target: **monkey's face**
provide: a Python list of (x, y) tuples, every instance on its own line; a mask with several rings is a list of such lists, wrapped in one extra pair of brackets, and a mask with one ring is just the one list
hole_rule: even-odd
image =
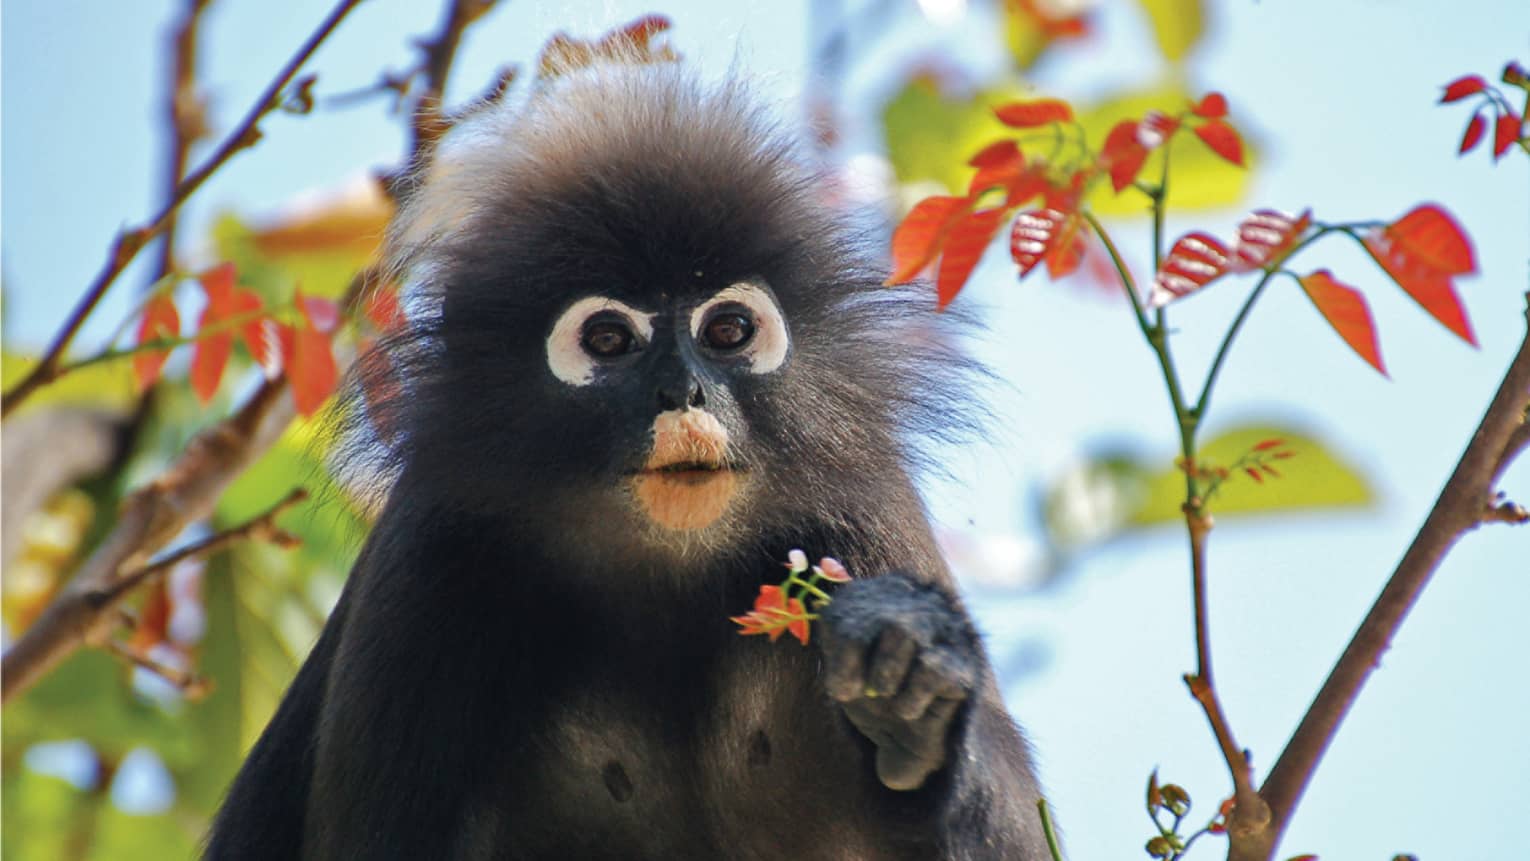
[(740, 396), (784, 366), (790, 352), (790, 334), (776, 298), (763, 282), (757, 279), (728, 285), (722, 289), (659, 293), (656, 302), (591, 294), (575, 300), (554, 319), (545, 343), (547, 365), (573, 412), (606, 428), (600, 436), (607, 445), (604, 489), (657, 534), (700, 533), (723, 523), (727, 514), (740, 508), (750, 488), (749, 421)]

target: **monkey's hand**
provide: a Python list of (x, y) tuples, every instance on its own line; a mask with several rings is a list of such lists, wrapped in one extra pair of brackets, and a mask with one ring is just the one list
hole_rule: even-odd
[(851, 723), (877, 746), (876, 772), (884, 785), (894, 790), (915, 790), (948, 761), (952, 723), (978, 682), (982, 660), (975, 630), (965, 615), (942, 592), (897, 573), (853, 582), (838, 589), (823, 613), (822, 648), (825, 660), (825, 680), (828, 694), (842, 705)]

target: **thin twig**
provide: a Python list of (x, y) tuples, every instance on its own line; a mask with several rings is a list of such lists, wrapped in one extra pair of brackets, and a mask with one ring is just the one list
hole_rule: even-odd
[(146, 244), (170, 225), (178, 208), (236, 153), (253, 145), (260, 137), (258, 123), (281, 104), (278, 95), (317, 48), (361, 0), (342, 0), (273, 79), (236, 128), (203, 164), (178, 184), (172, 197), (146, 225), (120, 232), (104, 266), (80, 299), (43, 357), (27, 376), (0, 399), (0, 418), (7, 416), (37, 389), (54, 379), (63, 356), (76, 334), (110, 287)]
[(411, 128), (410, 157), (407, 164), (412, 167), (419, 165), (451, 124), (442, 108), (450, 74), (463, 34), (470, 25), (490, 11), (499, 0), (450, 0), (447, 12), (438, 33), (418, 44), (424, 55), (422, 63), (424, 86), (416, 101)]
[(1233, 858), (1268, 858), (1274, 851), (1318, 765), (1357, 696), (1440, 562), (1461, 536), (1481, 523), (1484, 501), (1490, 499), (1493, 479), (1511, 445), (1520, 439), (1526, 410), (1530, 403), (1530, 310), (1527, 306), (1527, 334), (1474, 435), (1415, 538), (1315, 698), (1260, 789), (1274, 814), (1269, 828), (1245, 841), (1233, 840)]
[(275, 518), (285, 510), (307, 499), (308, 493), (302, 488), (296, 488), (265, 512), (235, 527), (219, 532), (200, 541), (189, 544), (149, 564), (120, 576), (109, 584), (91, 593), (93, 600), (114, 604), (135, 588), (154, 576), (167, 572), (184, 561), (207, 556), (237, 542), (248, 540), (259, 540), (269, 542), (283, 548), (290, 548), (301, 542), (299, 538), (275, 526)]
[(158, 676), (178, 689), (189, 699), (198, 699), (206, 695), (210, 690), (210, 684), (206, 678), (194, 672), (164, 663), (130, 643), (111, 638), (104, 647), (110, 652)]

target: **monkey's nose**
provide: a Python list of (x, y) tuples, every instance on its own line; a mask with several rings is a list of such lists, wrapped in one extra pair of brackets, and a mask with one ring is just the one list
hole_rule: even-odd
[(705, 403), (705, 398), (699, 381), (693, 376), (688, 374), (660, 385), (657, 392), (659, 404), (662, 411), (681, 410), (688, 407), (701, 408)]

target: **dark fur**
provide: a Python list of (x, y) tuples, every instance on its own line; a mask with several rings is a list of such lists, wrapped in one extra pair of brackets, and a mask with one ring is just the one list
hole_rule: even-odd
[[(423, 178), (393, 237), (400, 267), (420, 289), (411, 333), (391, 345), (390, 362), (406, 379), (397, 402), (371, 410), (402, 433), (386, 451), (395, 479), (385, 508), (323, 635), (235, 783), (213, 827), (209, 858), (1020, 858), (1046, 858), (1034, 805), (1039, 795), (1024, 742), (1004, 710), (984, 652), (956, 598), (909, 475), (919, 460), (913, 440), (962, 425), (965, 365), (944, 345), (927, 296), (894, 292), (816, 200), (813, 179), (733, 87), (708, 92), (672, 69), (588, 71), (555, 85), (520, 111), (483, 121), (475, 145), (441, 153), (447, 173)], [(649, 307), (759, 277), (775, 291), (792, 334), (792, 352), (779, 372), (758, 377), (716, 368), (697, 371), (709, 407), (727, 427), (748, 488), (701, 538), (664, 537), (640, 520), (619, 486), (644, 455), (657, 405), (652, 383), (679, 368), (676, 350), (659, 341), (641, 355), (637, 384), (570, 388), (549, 374), (543, 348), (552, 319), (575, 298), (597, 292)], [(747, 610), (760, 584), (783, 579), (780, 562), (791, 547), (841, 558), (857, 576), (907, 572), (843, 588), (811, 647), (739, 637), (727, 617)], [(901, 720), (887, 704), (904, 678), (943, 694), (943, 719)], [(915, 790), (893, 791), (878, 778), (878, 756), (927, 775)]]

